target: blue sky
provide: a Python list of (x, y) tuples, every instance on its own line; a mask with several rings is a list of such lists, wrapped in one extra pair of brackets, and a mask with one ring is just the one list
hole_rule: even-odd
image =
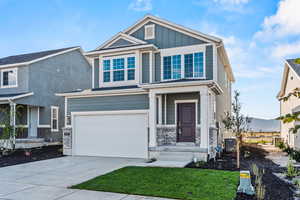
[(108, 1), (102, 0), (77, 1), (71, 0), (23, 0), (0, 0), (0, 57), (43, 50), (80, 45), (85, 50), (92, 50), (118, 32), (123, 30), (148, 13), (203, 32), (223, 38), (229, 55), (236, 78), (234, 88), (241, 91), (241, 100), (243, 104), (243, 112), (249, 116), (267, 118), (273, 118), (279, 116), (279, 106), (276, 96), (279, 90), (282, 73), (284, 58), (300, 57), (300, 14), (296, 9), (300, 7), (300, 0), (294, 0), (183, 0), (112, 0)]

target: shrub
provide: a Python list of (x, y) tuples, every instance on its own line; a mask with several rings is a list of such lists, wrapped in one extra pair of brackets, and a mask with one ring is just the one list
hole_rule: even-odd
[(297, 151), (295, 149), (291, 155), (292, 159), (293, 159), (298, 162), (300, 162), (300, 151)]
[(204, 161), (199, 161), (195, 163), (195, 166), (199, 168), (200, 167), (204, 167), (206, 164), (206, 162)]
[(295, 59), (295, 63), (298, 64), (300, 64), (300, 58), (296, 58), (298, 59)]
[(276, 147), (277, 147), (282, 150), (286, 148), (286, 147), (283, 141), (278, 141), (280, 142), (276, 143)]
[(292, 148), (288, 146), (289, 147), (286, 147), (283, 151), (287, 153), (289, 155), (291, 155), (293, 152), (294, 151), (293, 148)]
[(291, 160), (289, 160), (287, 166), (286, 176), (289, 178), (293, 178), (297, 176), (299, 173), (298, 171), (294, 166)]
[(295, 179), (294, 181), (293, 179), (293, 184), (298, 188), (300, 188), (300, 179)]

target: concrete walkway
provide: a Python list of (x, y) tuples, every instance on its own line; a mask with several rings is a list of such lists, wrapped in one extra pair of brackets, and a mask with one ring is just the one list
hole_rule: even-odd
[(61, 157), (63, 158), (58, 158), (18, 165), (0, 168), (0, 200), (107, 200), (130, 200), (147, 199), (164, 200), (161, 198), (136, 196), (132, 195), (113, 193), (99, 192), (79, 190), (69, 189), (67, 187), (77, 184), (95, 177), (101, 175), (105, 174), (114, 170), (127, 166), (141, 165), (144, 161), (140, 159), (114, 158), (92, 157)]

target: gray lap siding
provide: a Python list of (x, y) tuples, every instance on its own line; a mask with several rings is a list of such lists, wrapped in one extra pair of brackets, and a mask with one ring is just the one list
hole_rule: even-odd
[(132, 95), (104, 96), (89, 97), (77, 98), (70, 98), (68, 99), (67, 113), (69, 116), (71, 112), (78, 112), (101, 111), (105, 111), (128, 110), (142, 110), (149, 109), (149, 101), (148, 94), (138, 94), (134, 95)]

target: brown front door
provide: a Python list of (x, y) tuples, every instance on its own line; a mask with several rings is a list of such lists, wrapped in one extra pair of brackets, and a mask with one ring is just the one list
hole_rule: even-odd
[(195, 142), (195, 128), (196, 124), (195, 115), (195, 103), (179, 103), (181, 104), (177, 104), (177, 142)]

